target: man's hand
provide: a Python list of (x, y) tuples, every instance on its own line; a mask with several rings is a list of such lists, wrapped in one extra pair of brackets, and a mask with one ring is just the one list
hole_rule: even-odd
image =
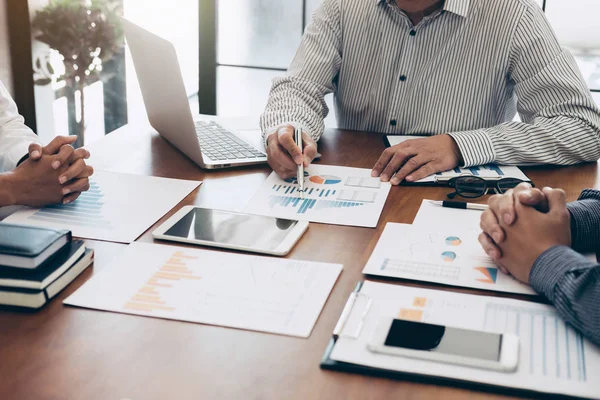
[[(511, 274), (521, 282), (528, 283), (531, 269), (534, 263), (543, 252), (556, 245), (570, 246), (571, 242), (570, 221), (570, 215), (566, 206), (566, 197), (564, 191), (557, 189), (545, 188), (541, 191), (546, 201), (546, 213), (539, 211), (535, 208), (514, 200), (514, 193), (495, 196), (489, 202), (490, 208), (482, 214), (481, 226), (483, 230), (479, 237), (479, 241), (486, 252), (493, 258), (503, 271)], [(503, 240), (499, 243), (492, 240), (496, 228), (495, 224), (488, 225), (488, 221), (492, 221), (490, 213), (500, 216), (502, 205), (514, 201), (514, 210), (515, 216), (510, 225), (504, 221), (504, 217), (498, 220), (504, 234)]]
[(10, 204), (23, 205), (34, 207), (39, 207), (51, 204), (56, 204), (63, 203), (63, 187), (59, 182), (58, 177), (67, 167), (62, 167), (57, 170), (53, 169), (51, 165), (55, 160), (50, 156), (44, 156), (37, 160), (32, 160), (28, 159), (23, 162), (12, 172), (5, 175), (7, 179), (7, 193), (9, 193), (11, 198)]
[(424, 138), (409, 140), (389, 148), (384, 151), (373, 168), (372, 177), (380, 176), (382, 181), (389, 181), (394, 185), (398, 185), (405, 179), (410, 182), (419, 180), (435, 173), (452, 169), (462, 163), (462, 156), (457, 144), (451, 136), (446, 134)]
[(297, 172), (297, 166), (303, 163), (305, 168), (309, 166), (317, 154), (317, 145), (310, 135), (303, 131), (303, 139), (304, 151), (302, 152), (295, 142), (294, 133), (294, 127), (288, 125), (281, 127), (267, 138), (267, 156), (268, 162), (277, 175), (284, 179), (296, 176)]
[(69, 183), (69, 186), (73, 186), (71, 180), (75, 178), (86, 178), (92, 175), (93, 171), (83, 160), (90, 158), (90, 154), (85, 148), (74, 149), (71, 145), (77, 140), (77, 136), (58, 136), (51, 141), (48, 145), (43, 147), (38, 144), (31, 144), (29, 147), (29, 159), (36, 161), (40, 159), (43, 155), (49, 155), (54, 156), (51, 167), (56, 170), (65, 165), (70, 166), (58, 178), (61, 184)]
[(534, 188), (528, 183), (520, 183), (514, 190), (510, 190), (501, 196), (494, 196), (489, 199), (490, 211), (483, 212), (481, 220), (481, 229), (488, 232), (489, 246), (489, 255), (495, 260), (501, 257), (501, 249), (496, 245), (502, 243), (505, 237), (504, 229), (500, 225), (501, 220), (505, 225), (510, 226), (516, 221), (516, 215), (515, 206), (517, 202), (527, 206), (533, 207), (539, 211), (545, 213), (548, 211), (548, 201), (545, 195), (541, 190)]

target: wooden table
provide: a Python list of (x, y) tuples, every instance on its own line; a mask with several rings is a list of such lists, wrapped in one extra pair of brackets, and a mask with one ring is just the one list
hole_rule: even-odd
[[(444, 398), (499, 398), (504, 396), (436, 385), (393, 380), (320, 370), (319, 362), (346, 300), (357, 282), (363, 278), (361, 271), (387, 222), (411, 223), (423, 198), (442, 200), (450, 189), (427, 187), (393, 187), (377, 228), (373, 229), (312, 224), (289, 258), (342, 263), (344, 269), (310, 337), (303, 339), (212, 326), (67, 307), (61, 302), (94, 274), (99, 273), (125, 245), (94, 241), (87, 242), (96, 252), (96, 263), (41, 311), (35, 313), (0, 310), (0, 399), (179, 399), (307, 399)], [(159, 224), (183, 205), (194, 204), (201, 206), (239, 210), (271, 171), (263, 166), (216, 172), (204, 172), (149, 129), (127, 127), (109, 135), (91, 147), (95, 167), (136, 174), (187, 179), (204, 180), (203, 184), (162, 219)], [(333, 130), (327, 132), (320, 143), (321, 163), (366, 168), (371, 168), (384, 148), (381, 135)], [(563, 187), (570, 200), (575, 200), (583, 188), (600, 186), (598, 167), (595, 163), (566, 168), (533, 168), (525, 170), (538, 186)], [(152, 242), (149, 229), (139, 240), (145, 242)], [(443, 288), (468, 293), (484, 293), (474, 290)], [(435, 285), (402, 283), (406, 285), (441, 288)]]

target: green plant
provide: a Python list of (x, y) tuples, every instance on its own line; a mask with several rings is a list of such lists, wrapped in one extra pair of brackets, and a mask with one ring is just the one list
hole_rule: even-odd
[(60, 54), (64, 68), (64, 73), (56, 74), (57, 69), (52, 66), (49, 54), (36, 58), (34, 70), (36, 77), (35, 83), (39, 85), (48, 85), (54, 80), (64, 80), (68, 91), (72, 95), (79, 90), (80, 110), (77, 133), (79, 137), (78, 144), (83, 144), (85, 125), (85, 105), (84, 86), (101, 78), (102, 63), (112, 57), (123, 45), (123, 28), (120, 20), (121, 8), (114, 0), (50, 0), (49, 4), (35, 14), (32, 23), (34, 38), (46, 44)]

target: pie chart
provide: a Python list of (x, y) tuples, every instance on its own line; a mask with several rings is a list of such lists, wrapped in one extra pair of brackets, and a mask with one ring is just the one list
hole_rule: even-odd
[(340, 177), (329, 175), (313, 175), (315, 176), (310, 176), (309, 181), (316, 184), (324, 184), (326, 185), (342, 183), (340, 182), (342, 181)]
[(460, 238), (456, 236), (448, 236), (445, 241), (447, 246), (459, 246), (462, 242)]
[[(297, 177), (293, 177), (283, 180), (288, 183), (294, 184), (298, 184)], [(304, 176), (305, 178), (309, 176), (309, 173), (305, 171), (304, 174)]]
[(453, 262), (456, 258), (456, 253), (455, 253), (451, 251), (446, 251), (441, 254), (442, 258), (445, 262)]

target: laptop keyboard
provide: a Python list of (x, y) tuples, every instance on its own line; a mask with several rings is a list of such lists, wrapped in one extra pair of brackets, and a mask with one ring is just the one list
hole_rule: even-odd
[(196, 121), (196, 131), (201, 148), (202, 153), (206, 155), (212, 160), (216, 161), (221, 160), (250, 159), (260, 157), (265, 157), (265, 154), (213, 121)]

